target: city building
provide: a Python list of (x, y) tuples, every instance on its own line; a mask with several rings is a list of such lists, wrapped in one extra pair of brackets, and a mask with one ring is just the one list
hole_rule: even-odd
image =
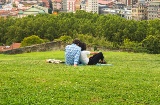
[[(78, 10), (83, 10), (87, 12), (95, 13), (100, 14), (111, 14), (118, 15), (127, 19), (141, 20), (145, 20), (149, 19), (149, 20), (157, 18), (160, 18), (160, 0), (0, 0), (0, 17), (6, 17), (6, 18), (10, 16), (15, 17), (22, 17), (26, 16), (30, 14), (34, 15), (38, 14), (49, 13), (47, 12), (51, 13), (51, 8), (53, 11), (53, 13), (58, 14), (58, 12), (71, 12), (75, 13)], [(31, 8), (32, 5), (35, 8)], [(5, 4), (1, 4), (4, 3), (5, 1)], [(37, 7), (35, 6), (36, 4), (37, 6)]]
[(81, 0), (76, 0), (75, 3), (75, 7), (76, 11), (81, 9), (80, 4)]
[(98, 6), (99, 8), (99, 14), (105, 14), (104, 11), (105, 8), (110, 8), (108, 6), (103, 4), (99, 4)]
[(25, 16), (32, 15), (36, 16), (38, 14), (43, 14), (48, 13), (48, 8), (35, 5), (31, 7), (30, 8), (23, 11), (21, 9), (18, 13), (18, 18), (27, 17)]
[(132, 20), (132, 10), (125, 9), (124, 12), (124, 18), (126, 18), (128, 20)]
[(67, 0), (67, 12), (74, 12), (75, 14), (76, 10), (80, 10), (80, 0)]
[(62, 0), (61, 4), (62, 2), (62, 10), (63, 12), (67, 12), (67, 0)]
[(53, 11), (58, 11), (62, 10), (62, 1), (60, 0), (53, 0), (52, 3), (53, 7)]
[(75, 0), (67, 0), (67, 12), (75, 12), (76, 11), (75, 6)]
[(97, 12), (99, 12), (98, 8), (99, 10), (98, 5), (98, 0), (86, 0), (86, 11), (89, 12), (100, 14)]
[(86, 11), (86, 0), (82, 0), (80, 4), (80, 10), (82, 10)]
[(153, 1), (149, 3), (147, 13), (148, 11), (148, 20), (151, 20), (156, 18), (160, 18), (160, 1), (159, 0), (155, 1), (157, 0)]
[(139, 2), (133, 7), (132, 8), (132, 19), (135, 20), (146, 20), (147, 18), (147, 7), (144, 2)]
[(102, 10), (104, 15), (105, 15), (109, 14), (116, 15), (118, 11), (114, 9), (110, 8), (103, 8)]

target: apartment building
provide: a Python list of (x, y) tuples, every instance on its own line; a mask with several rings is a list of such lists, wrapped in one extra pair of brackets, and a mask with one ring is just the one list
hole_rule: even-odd
[(148, 13), (148, 20), (151, 20), (156, 18), (160, 18), (160, 1), (159, 0), (155, 1), (157, 0), (150, 2), (148, 6), (148, 11), (147, 9)]
[(75, 11), (80, 10), (80, 0), (67, 0), (67, 12), (77, 12)]
[(62, 11), (67, 12), (67, 0), (62, 0), (61, 4), (62, 2)]
[(53, 9), (54, 11), (57, 10), (62, 10), (62, 1), (60, 0), (52, 0)]
[(80, 9), (86, 11), (86, 0), (82, 0), (80, 4)]
[(5, 4), (6, 2), (6, 0), (0, 0), (0, 4)]
[(147, 6), (143, 3), (145, 2), (139, 2), (138, 4), (133, 7), (132, 8), (132, 19), (137, 20), (146, 20), (147, 18)]
[(99, 15), (99, 12), (98, 7), (99, 9), (98, 4), (98, 0), (86, 0), (86, 10), (87, 12), (98, 13)]
[(82, 8), (80, 6), (81, 0), (76, 0), (75, 3), (75, 8), (76, 10), (80, 10)]
[(127, 5), (125, 6), (130, 6), (131, 5), (133, 0), (117, 0), (117, 2), (122, 2), (120, 3)]
[(75, 6), (75, 2), (74, 4), (75, 0), (67, 0), (67, 12), (75, 12), (75, 7), (74, 9)]
[(33, 15), (36, 16), (38, 14), (44, 14), (48, 13), (48, 8), (47, 7), (37, 6), (39, 5), (35, 5), (31, 7), (30, 8), (23, 11), (21, 10), (18, 12), (18, 16), (16, 17), (20, 18), (25, 17), (29, 15)]
[(155, 0), (145, 0), (146, 4), (147, 3), (154, 1)]
[(158, 10), (158, 18), (160, 18), (160, 7)]

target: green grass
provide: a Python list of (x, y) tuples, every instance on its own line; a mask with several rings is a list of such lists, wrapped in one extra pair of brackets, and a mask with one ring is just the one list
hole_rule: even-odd
[(67, 66), (63, 64), (56, 64), (46, 63), (45, 60), (51, 58), (59, 59), (64, 61), (64, 51), (50, 51), (48, 52), (40, 52), (28, 53), (13, 55), (6, 55), (0, 54), (0, 104), (3, 105), (67, 105), (160, 105), (160, 55), (155, 55), (138, 53), (116, 52), (108, 51), (110, 52), (104, 52), (105, 57), (109, 64), (111, 64), (114, 66), (81, 66), (75, 67), (71, 66)]

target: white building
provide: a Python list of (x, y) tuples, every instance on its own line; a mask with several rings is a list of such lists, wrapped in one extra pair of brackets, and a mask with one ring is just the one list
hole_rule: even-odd
[(2, 6), (3, 10), (12, 10), (13, 7), (11, 3), (9, 4), (5, 4), (7, 5)]
[(148, 20), (151, 20), (156, 18), (160, 18), (160, 1), (156, 0), (158, 1), (155, 0), (155, 1), (150, 2), (147, 10), (148, 12)]
[(62, 0), (62, 9), (65, 13), (67, 10), (67, 0)]
[(67, 12), (75, 12), (76, 11), (75, 8), (75, 0), (67, 0)]
[(98, 13), (99, 15), (98, 4), (98, 0), (86, 0), (86, 10), (87, 12)]

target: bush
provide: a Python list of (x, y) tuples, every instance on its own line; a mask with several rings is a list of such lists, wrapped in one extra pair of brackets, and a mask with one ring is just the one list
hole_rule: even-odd
[(85, 42), (88, 46), (89, 44), (89, 46), (93, 44), (94, 40), (93, 42), (93, 37), (91, 35), (85, 34), (79, 34), (78, 33), (77, 38), (83, 42)]
[(130, 39), (126, 39), (123, 41), (123, 45), (119, 48), (121, 48), (126, 51), (140, 52), (146, 52), (145, 48), (142, 47), (142, 43), (134, 42), (135, 41), (130, 41)]
[(70, 36), (63, 35), (65, 36), (62, 36), (58, 39), (53, 40), (56, 41), (61, 41), (65, 43), (71, 43), (72, 39)]
[(47, 39), (43, 39), (43, 41), (46, 43), (51, 41)]
[(30, 46), (31, 45), (44, 43), (43, 39), (42, 39), (35, 35), (34, 35), (24, 38), (22, 42), (21, 43), (21, 47)]
[(113, 47), (113, 43), (108, 41), (107, 41), (105, 37), (97, 37), (93, 38), (94, 42), (93, 40), (93, 45), (98, 46), (104, 48), (112, 49)]
[(158, 36), (149, 35), (149, 36), (145, 38), (142, 42), (142, 46), (147, 49), (149, 53), (158, 54), (160, 53), (160, 37)]
[(88, 45), (90, 46), (99, 47), (112, 48), (113, 46), (113, 44), (111, 42), (107, 41), (105, 37), (94, 37), (90, 35), (86, 34), (85, 35), (83, 34), (79, 34), (77, 35), (78, 39), (79, 39), (83, 42), (84, 42)]

